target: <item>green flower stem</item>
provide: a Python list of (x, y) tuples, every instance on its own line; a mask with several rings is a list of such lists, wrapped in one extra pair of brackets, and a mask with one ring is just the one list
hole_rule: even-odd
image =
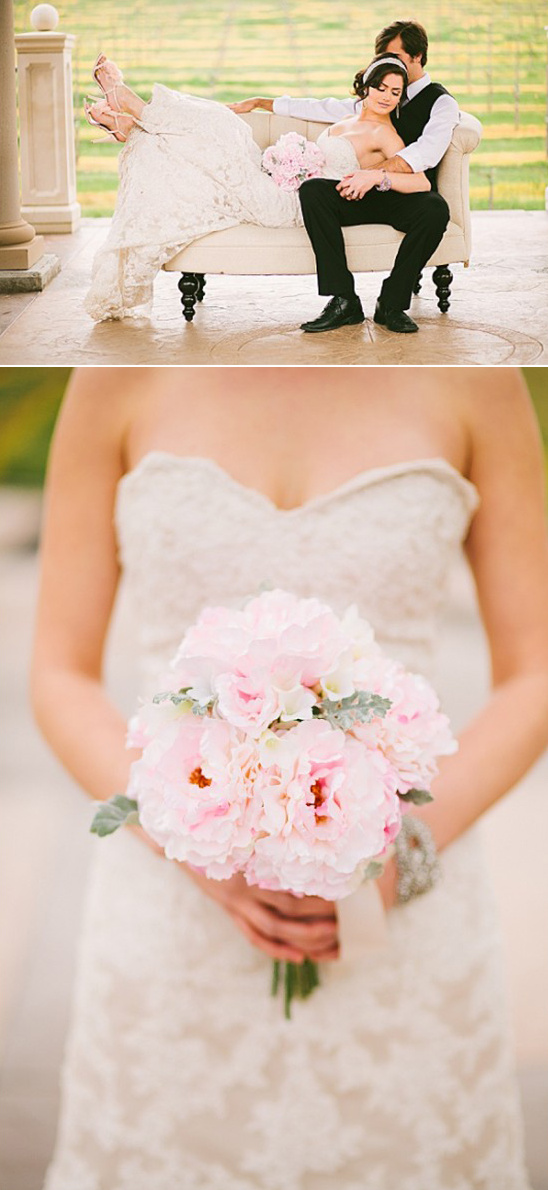
[(309, 959), (305, 959), (300, 965), (292, 962), (283, 964), (278, 960), (274, 961), (273, 965), (271, 991), (274, 997), (278, 992), (282, 981), (282, 966), (283, 968), (283, 986), (284, 1014), (286, 1019), (291, 1019), (291, 1003), (294, 998), (306, 999), (320, 983), (318, 966)]
[(286, 1019), (290, 1019), (291, 1013), (291, 1003), (295, 989), (296, 979), (296, 973), (295, 969), (296, 965), (288, 962), (285, 966), (284, 995), (284, 1013)]

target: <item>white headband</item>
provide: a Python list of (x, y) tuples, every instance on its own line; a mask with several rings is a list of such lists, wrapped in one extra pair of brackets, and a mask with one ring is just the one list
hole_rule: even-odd
[(365, 84), (370, 74), (371, 74), (379, 67), (392, 64), (398, 66), (404, 70), (406, 77), (407, 75), (407, 68), (401, 59), (394, 57), (388, 57), (374, 61), (370, 64), (362, 74), (362, 83)]

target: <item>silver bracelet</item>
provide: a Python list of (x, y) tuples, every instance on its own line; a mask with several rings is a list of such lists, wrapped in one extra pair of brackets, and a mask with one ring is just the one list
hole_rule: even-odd
[(382, 172), (383, 176), (382, 182), (375, 187), (379, 192), (385, 192), (391, 189), (392, 185), (391, 180), (387, 172), (383, 168)]
[(431, 830), (424, 821), (411, 814), (405, 814), (402, 820), (402, 826), (394, 842), (397, 871), (397, 901), (404, 904), (416, 896), (428, 891), (437, 883), (441, 876), (441, 869)]

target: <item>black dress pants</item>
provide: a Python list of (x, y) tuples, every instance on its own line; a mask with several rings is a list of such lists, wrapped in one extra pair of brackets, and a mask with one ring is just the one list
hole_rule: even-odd
[(449, 206), (442, 196), (433, 191), (402, 195), (394, 191), (380, 192), (374, 189), (357, 201), (342, 198), (336, 188), (338, 183), (333, 180), (321, 178), (306, 180), (300, 187), (299, 194), (304, 222), (316, 257), (319, 294), (350, 297), (355, 293), (353, 276), (347, 265), (342, 227), (372, 223), (387, 224), (406, 233), (398, 252), (392, 271), (381, 287), (382, 300), (387, 307), (398, 310), (409, 308), (413, 291), (419, 275), (442, 238), (449, 219)]

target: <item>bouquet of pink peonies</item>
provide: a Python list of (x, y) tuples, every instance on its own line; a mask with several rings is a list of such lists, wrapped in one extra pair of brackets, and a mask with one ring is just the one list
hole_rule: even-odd
[[(431, 685), (382, 653), (369, 624), (351, 607), (340, 617), (318, 600), (273, 589), (247, 602), (243, 608), (207, 607), (185, 634), (161, 691), (143, 703), (129, 725), (128, 746), (142, 749), (141, 757), (133, 763), (127, 793), (100, 804), (91, 829), (103, 836), (125, 823), (139, 823), (169, 858), (185, 863), (218, 881), (242, 872), (250, 885), (336, 900), (353, 892), (364, 879), (380, 875), (383, 856), (399, 831), (405, 803), (431, 801), (428, 790), (437, 771), (436, 757), (454, 752), (457, 746)], [(288, 962), (285, 973), (286, 1015), (293, 994), (307, 995), (319, 981), (316, 966), (308, 960), (301, 968)], [(280, 965), (274, 964), (274, 990), (279, 985)]]
[(315, 143), (294, 131), (281, 135), (276, 144), (266, 149), (262, 157), (262, 169), (269, 174), (278, 187), (286, 191), (295, 191), (307, 179), (321, 176), (325, 163), (325, 156)]

